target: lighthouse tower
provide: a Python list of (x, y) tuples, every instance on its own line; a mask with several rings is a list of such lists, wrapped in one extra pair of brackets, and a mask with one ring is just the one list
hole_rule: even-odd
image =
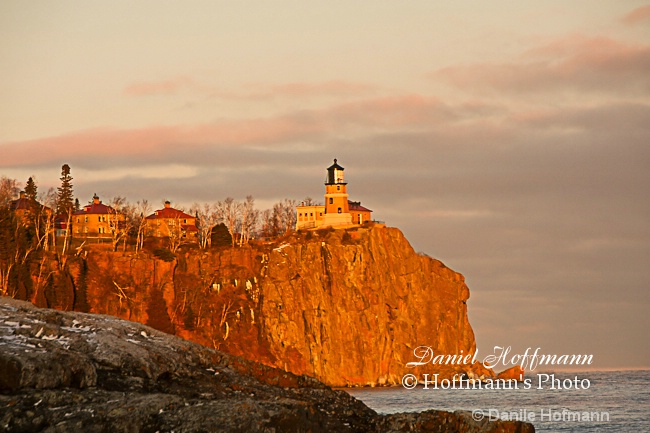
[(336, 158), (333, 164), (327, 170), (327, 176), (325, 184), (326, 188), (325, 201), (325, 210), (322, 222), (322, 226), (331, 226), (352, 224), (352, 217), (349, 211), (347, 188), (347, 184), (344, 178), (344, 168), (338, 165)]

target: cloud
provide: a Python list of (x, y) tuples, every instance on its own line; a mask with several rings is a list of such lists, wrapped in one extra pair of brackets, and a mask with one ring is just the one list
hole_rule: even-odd
[[(450, 107), (435, 98), (412, 94), (394, 97), (384, 97), (337, 105), (317, 110), (301, 110), (266, 118), (223, 120), (193, 125), (164, 125), (135, 129), (102, 128), (79, 131), (60, 136), (25, 141), (0, 144), (3, 155), (0, 168), (5, 167), (57, 165), (63, 160), (95, 167), (117, 161), (126, 166), (174, 163), (189, 163), (201, 166), (209, 165), (222, 158), (227, 149), (236, 149), (253, 153), (262, 149), (285, 148), (306, 143), (322, 143), (329, 139), (346, 135), (350, 137), (375, 131), (405, 128), (409, 129), (426, 127), (462, 118), (465, 107)], [(473, 113), (474, 108), (470, 107), (468, 112)]]
[(650, 5), (647, 5), (636, 8), (624, 16), (622, 17), (621, 21), (628, 25), (636, 25), (645, 21), (650, 21)]
[(190, 86), (193, 82), (190, 78), (184, 76), (181, 76), (170, 79), (161, 81), (138, 81), (127, 86), (124, 90), (124, 95), (140, 97), (144, 96), (165, 95), (175, 94), (184, 87)]
[(267, 92), (272, 95), (297, 96), (311, 96), (315, 95), (338, 96), (355, 96), (364, 95), (376, 91), (377, 87), (367, 83), (362, 83), (339, 80), (330, 80), (316, 83), (308, 82), (295, 82), (278, 85), (270, 86)]
[(337, 99), (366, 97), (380, 91), (377, 86), (367, 83), (354, 82), (342, 80), (329, 80), (318, 82), (291, 82), (279, 84), (259, 83), (247, 85), (246, 88), (239, 91), (226, 91), (213, 89), (209, 92), (210, 98), (217, 98), (233, 100), (256, 101), (263, 101), (280, 99), (335, 98)]
[(515, 61), (504, 63), (479, 63), (468, 65), (452, 66), (435, 71), (430, 77), (448, 82), (458, 88), (519, 95), (561, 91), (586, 92), (605, 94), (647, 95), (650, 91), (650, 76), (647, 72), (650, 68), (650, 45), (633, 45), (603, 37), (585, 37), (580, 35), (567, 37), (525, 52)]
[[(96, 129), (36, 140), (0, 144), (0, 171), (23, 180), (34, 173), (41, 182), (56, 185), (61, 163), (71, 163), (76, 194), (83, 203), (96, 192), (101, 198), (122, 195), (132, 201), (145, 198), (156, 206), (164, 197), (187, 208), (192, 202), (209, 203), (230, 196), (240, 199), (251, 193), (262, 210), (283, 197), (322, 199), (325, 169), (336, 156), (345, 168), (350, 198), (374, 210), (373, 216), (401, 229), (416, 249), (438, 258), (466, 276), (472, 293), (468, 306), (481, 351), (489, 350), (495, 345), (542, 346), (547, 353), (594, 352), (600, 366), (617, 364), (610, 345), (592, 343), (589, 336), (618, 341), (616, 336), (647, 328), (647, 292), (650, 227), (648, 223), (650, 184), (650, 103), (615, 95), (598, 101), (547, 104), (521, 111), (514, 103), (494, 102), (498, 97), (453, 104), (431, 95), (408, 94), (356, 100), (311, 110), (293, 110), (277, 116), (208, 122), (194, 125), (163, 125), (137, 129)], [(547, 45), (529, 53), (531, 57), (558, 55), (572, 57), (582, 42), (574, 40), (574, 44)], [(559, 326), (568, 329), (581, 345), (543, 331)], [(647, 365), (648, 347), (627, 360), (632, 366)], [(511, 329), (525, 322), (522, 336), (512, 336)], [(606, 318), (607, 325), (599, 326), (598, 318)], [(513, 310), (499, 316), (505, 305)], [(633, 307), (619, 300), (634, 300)]]

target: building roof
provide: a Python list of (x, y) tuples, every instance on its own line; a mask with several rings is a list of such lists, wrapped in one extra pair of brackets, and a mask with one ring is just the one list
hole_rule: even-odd
[(337, 159), (334, 159), (334, 164), (327, 168), (328, 171), (331, 170), (335, 169), (340, 170), (344, 170), (344, 168), (337, 163)]
[(196, 218), (188, 214), (179, 210), (169, 207), (165, 207), (165, 208), (157, 210), (152, 214), (146, 217), (146, 219), (172, 219), (170, 218), (177, 219), (185, 219)]
[(82, 210), (76, 211), (72, 214), (75, 215), (102, 214), (115, 214), (116, 212), (112, 207), (105, 205), (101, 202), (97, 203), (93, 203), (84, 206)]
[(49, 208), (41, 204), (37, 201), (26, 197), (21, 193), (21, 197), (17, 199), (10, 202), (10, 209), (14, 211), (19, 210), (32, 210), (41, 208), (47, 211)]
[(114, 214), (118, 213), (115, 209), (110, 206), (103, 204), (97, 195), (95, 194), (92, 202), (84, 206), (81, 210), (73, 212), (73, 215), (79, 215), (98, 214), (103, 215), (110, 214)]
[(348, 206), (350, 211), (359, 211), (363, 212), (364, 211), (368, 212), (372, 212), (372, 210), (368, 209), (361, 205), (361, 202), (355, 202), (348, 200)]

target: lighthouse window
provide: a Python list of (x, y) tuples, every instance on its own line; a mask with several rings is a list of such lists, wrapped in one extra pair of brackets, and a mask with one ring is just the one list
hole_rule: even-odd
[(337, 186), (337, 190), (340, 191), (340, 186)]
[(333, 198), (329, 198), (329, 204), (333, 204)]

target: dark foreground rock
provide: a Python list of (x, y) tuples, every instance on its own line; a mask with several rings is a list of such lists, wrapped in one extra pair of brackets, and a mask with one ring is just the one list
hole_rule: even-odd
[(0, 432), (321, 432), (534, 432), (532, 425), (512, 422), (475, 423), (468, 413), (432, 411), (416, 414), (379, 415), (343, 391), (336, 391), (309, 377), (298, 376), (218, 352), (138, 324), (110, 317), (35, 308), (32, 304), (0, 297)]

